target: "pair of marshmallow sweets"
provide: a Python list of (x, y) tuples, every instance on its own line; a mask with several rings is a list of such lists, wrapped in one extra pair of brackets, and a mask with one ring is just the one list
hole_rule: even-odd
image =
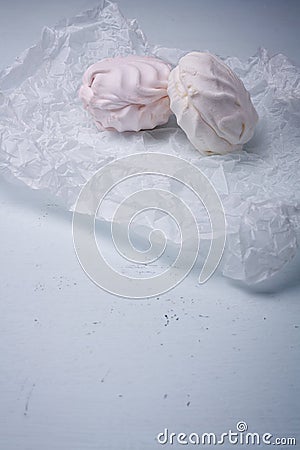
[(167, 122), (172, 112), (176, 115), (178, 125), (183, 129), (191, 143), (203, 154), (223, 154), (240, 149), (253, 135), (258, 116), (249, 95), (242, 82), (226, 64), (214, 55), (202, 52), (193, 52), (185, 55), (173, 70), (163, 61), (153, 57), (133, 55), (126, 57), (109, 58), (101, 60), (88, 68), (83, 77), (83, 84), (80, 89), (79, 94), (85, 107), (91, 114), (100, 130), (133, 131), (152, 129)]

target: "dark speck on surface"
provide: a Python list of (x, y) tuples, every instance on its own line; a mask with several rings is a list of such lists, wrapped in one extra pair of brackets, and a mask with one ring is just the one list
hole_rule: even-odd
[(165, 322), (164, 326), (168, 326), (170, 321), (169, 320), (168, 316), (166, 313), (164, 316), (166, 319), (166, 324)]

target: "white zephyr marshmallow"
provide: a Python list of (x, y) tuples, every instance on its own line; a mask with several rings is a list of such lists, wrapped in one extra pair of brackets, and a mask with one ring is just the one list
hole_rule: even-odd
[(83, 75), (83, 84), (80, 89), (79, 95), (83, 102), (85, 107), (91, 114), (100, 130), (137, 131), (144, 129), (150, 129), (167, 122), (171, 113), (169, 99), (167, 92), (168, 80), (170, 72), (170, 67), (160, 59), (144, 56), (133, 55), (126, 57), (120, 57), (103, 59), (89, 67)]
[(169, 78), (168, 92), (170, 99), (170, 107), (175, 114), (179, 125), (184, 131), (191, 142), (202, 154), (224, 154), (241, 148), (253, 135), (258, 116), (256, 111), (251, 101), (249, 93), (245, 88), (242, 82), (228, 66), (215, 56), (208, 53), (198, 52), (191, 52), (181, 58), (178, 65), (171, 72)]

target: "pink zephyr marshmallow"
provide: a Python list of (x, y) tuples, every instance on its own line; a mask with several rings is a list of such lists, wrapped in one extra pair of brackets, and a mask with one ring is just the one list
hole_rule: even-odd
[(133, 55), (128, 57), (106, 58), (92, 65), (84, 72), (83, 81), (79, 94), (85, 107), (91, 114), (100, 130), (137, 131), (144, 129), (150, 129), (167, 122), (171, 113), (167, 90), (170, 67), (159, 59), (153, 57)]

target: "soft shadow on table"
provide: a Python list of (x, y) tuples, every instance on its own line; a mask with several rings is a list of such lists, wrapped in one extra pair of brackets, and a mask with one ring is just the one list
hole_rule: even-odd
[(40, 190), (31, 189), (19, 180), (12, 182), (7, 181), (4, 177), (0, 175), (0, 190), (1, 192), (2, 204), (4, 203), (3, 198), (23, 209), (25, 208), (32, 211), (41, 212), (41, 210), (45, 211), (46, 208), (51, 210), (51, 214), (61, 220), (70, 220), (72, 213), (64, 208), (62, 204), (59, 203), (55, 197), (45, 190)]
[(283, 292), (297, 288), (300, 288), (300, 252), (298, 251), (294, 259), (290, 262), (276, 274), (269, 279), (265, 281), (252, 285), (247, 285), (244, 283), (238, 281), (230, 280), (230, 284), (254, 294), (271, 294)]
[[(222, 277), (225, 282), (225, 290), (227, 283), (228, 288), (232, 288), (252, 294), (256, 296), (260, 296), (268, 298), (271, 298), (273, 294), (280, 293), (286, 293), (295, 289), (300, 289), (300, 251), (298, 251), (295, 257), (284, 267), (276, 274), (266, 281), (250, 285), (249, 285), (242, 281), (233, 280), (222, 275), (222, 259), (220, 265), (212, 276), (207, 282), (212, 284), (214, 277)], [(200, 247), (200, 255), (197, 259), (196, 265), (189, 276), (194, 276), (196, 283), (208, 251), (208, 243), (203, 245), (202, 246), (202, 252)]]
[[(26, 185), (19, 182), (15, 184), (10, 183), (2, 177), (0, 177), (0, 188), (2, 196), (2, 204), (4, 204), (3, 198), (23, 209), (27, 209), (38, 212), (45, 211), (46, 207), (51, 213), (51, 215), (64, 222), (71, 223), (72, 217), (72, 213), (59, 204), (56, 199), (46, 191), (29, 189)], [(233, 287), (258, 295), (260, 294), (265, 295), (283, 292), (300, 287), (300, 252), (298, 252), (295, 258), (290, 262), (280, 271), (268, 280), (251, 286), (241, 282), (229, 279), (226, 279), (228, 286)], [(194, 267), (189, 276), (194, 278), (196, 283), (209, 248), (202, 245), (202, 249)], [(167, 266), (170, 262), (169, 256), (174, 259), (175, 252), (172, 251), (164, 254), (161, 260), (162, 265), (165, 262)], [(100, 223), (100, 233), (102, 229), (103, 236), (108, 239), (110, 226), (109, 224)], [(218, 269), (214, 276), (220, 276), (222, 270)], [(207, 281), (213, 283), (213, 278)], [(141, 242), (141, 248), (144, 243)]]

